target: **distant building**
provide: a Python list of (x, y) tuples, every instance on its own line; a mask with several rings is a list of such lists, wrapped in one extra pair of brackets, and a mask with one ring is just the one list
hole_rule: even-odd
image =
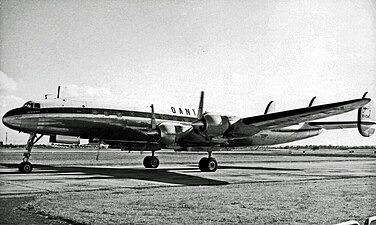
[(0, 141), (0, 146), (3, 146), (3, 141)]

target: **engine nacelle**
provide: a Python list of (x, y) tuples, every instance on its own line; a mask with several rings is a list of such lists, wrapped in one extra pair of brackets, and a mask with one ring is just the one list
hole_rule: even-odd
[(210, 137), (214, 137), (223, 135), (226, 130), (230, 127), (230, 121), (228, 116), (217, 115), (213, 114), (204, 114), (202, 119), (198, 121), (203, 123), (195, 123), (197, 124), (201, 124), (198, 126), (194, 126), (199, 132), (204, 133), (208, 136)]
[(178, 135), (182, 133), (186, 130), (190, 128), (190, 126), (185, 126), (180, 124), (172, 123), (160, 123), (162, 124), (158, 125), (157, 129), (159, 133), (159, 141), (162, 145), (163, 148), (173, 148), (175, 145), (176, 147), (177, 139)]

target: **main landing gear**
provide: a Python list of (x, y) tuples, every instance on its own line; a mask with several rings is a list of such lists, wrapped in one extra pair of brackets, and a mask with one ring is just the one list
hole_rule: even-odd
[(199, 162), (199, 168), (201, 171), (202, 172), (215, 172), (217, 170), (218, 164), (216, 160), (216, 159), (211, 157), (212, 152), (210, 151), (208, 152), (209, 156), (207, 159), (207, 157), (201, 158), (201, 160)]
[[(208, 151), (209, 157), (205, 157), (200, 160), (199, 163), (199, 168), (201, 171), (202, 172), (214, 172), (217, 170), (218, 166), (216, 159), (211, 157), (212, 152), (210, 151), (209, 153)], [(158, 168), (159, 164), (159, 159), (154, 155), (154, 151), (152, 151), (152, 156), (146, 156), (143, 161), (143, 164), (145, 168)]]
[(159, 160), (155, 155), (154, 157), (154, 152), (156, 151), (152, 151), (152, 156), (146, 156), (143, 161), (143, 164), (145, 168), (157, 168), (159, 165)]
[(31, 173), (33, 168), (32, 164), (29, 161), (30, 155), (31, 157), (31, 152), (33, 145), (43, 137), (43, 135), (41, 135), (37, 138), (35, 137), (37, 137), (35, 133), (31, 133), (29, 137), (28, 141), (26, 145), (26, 151), (24, 154), (23, 162), (20, 163), (18, 167), (19, 171), (22, 173)]

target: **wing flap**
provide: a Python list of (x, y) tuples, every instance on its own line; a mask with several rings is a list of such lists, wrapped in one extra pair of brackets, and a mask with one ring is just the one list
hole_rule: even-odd
[(234, 137), (235, 136), (239, 136), (252, 135), (258, 132), (257, 130), (264, 130), (275, 129), (289, 126), (300, 123), (311, 121), (345, 113), (359, 108), (371, 101), (371, 99), (367, 98), (363, 98), (361, 99), (357, 99), (327, 104), (308, 107), (273, 113), (245, 118), (241, 119), (232, 125), (226, 133), (226, 135)]

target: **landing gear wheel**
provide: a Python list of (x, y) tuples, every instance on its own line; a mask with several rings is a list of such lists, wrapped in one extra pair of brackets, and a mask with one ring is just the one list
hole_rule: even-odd
[(18, 167), (20, 172), (23, 173), (31, 173), (33, 168), (32, 164), (29, 162), (22, 162), (18, 165), (20, 166)]
[(143, 161), (143, 166), (144, 164), (145, 168), (157, 168), (159, 165), (159, 161), (157, 157), (155, 156), (146, 156)]
[(201, 171), (202, 172), (215, 172), (217, 170), (218, 164), (215, 158), (205, 158), (207, 157), (203, 158), (199, 161), (199, 168)]
[(208, 158), (201, 158), (199, 162), (199, 167), (200, 171), (205, 172), (206, 172), (206, 166), (204, 165), (207, 165)]
[(31, 151), (34, 144), (44, 136), (42, 135), (41, 134), (38, 138), (36, 133), (30, 133), (30, 134), (29, 138), (25, 147), (26, 151), (23, 155), (24, 155), (23, 162), (20, 163), (18, 167), (19, 171), (26, 174), (31, 173), (33, 168), (32, 164), (28, 161), (31, 155)]

